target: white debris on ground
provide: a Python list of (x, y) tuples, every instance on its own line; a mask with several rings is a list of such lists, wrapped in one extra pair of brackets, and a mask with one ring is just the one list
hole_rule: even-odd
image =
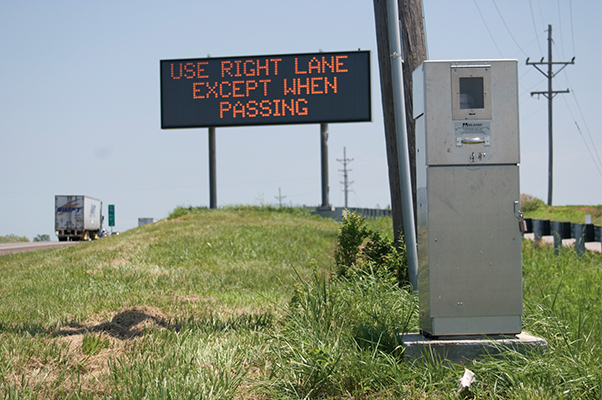
[(475, 382), (475, 374), (471, 371), (470, 370), (465, 368), (463, 377), (459, 380), (459, 384), (458, 393), (461, 393), (470, 388), (471, 384)]

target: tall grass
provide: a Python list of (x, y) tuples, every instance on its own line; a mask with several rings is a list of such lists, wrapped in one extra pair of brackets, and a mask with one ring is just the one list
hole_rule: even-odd
[(273, 378), (268, 385), (273, 394), (285, 398), (314, 398), (348, 396), (355, 397), (389, 390), (396, 374), (400, 373), (397, 367), (402, 351), (400, 333), (408, 331), (409, 327), (415, 325), (415, 312), (416, 303), (413, 295), (397, 286), (394, 279), (384, 279), (373, 274), (357, 274), (350, 278), (337, 278), (328, 282), (325, 276), (315, 273), (312, 280), (299, 284), (290, 305), (289, 312), (284, 320), (284, 327), (272, 339), (270, 348), (273, 354)]
[[(418, 331), (416, 295), (398, 285), (388, 269), (370, 268), (370, 260), (344, 277), (336, 277), (334, 255), (339, 224), (293, 209), (273, 209), (240, 206), (222, 210), (177, 208), (169, 219), (104, 239), (67, 248), (0, 256), (0, 398), (13, 399), (304, 399), (308, 398), (381, 399), (454, 399), (463, 368), (434, 356), (418, 363), (404, 357), (400, 334)], [(555, 256), (553, 249), (523, 243), (524, 296), (524, 330), (548, 340), (550, 350), (523, 355), (506, 348), (496, 357), (482, 357), (470, 366), (477, 378), (467, 397), (483, 399), (602, 399), (602, 268), (599, 255), (578, 256), (568, 247)], [(390, 232), (390, 218), (366, 223), (384, 233)]]
[(550, 347), (549, 357), (553, 357), (554, 365), (549, 373), (556, 373), (558, 387), (571, 396), (589, 396), (589, 398), (602, 398), (602, 267), (599, 254), (588, 252), (579, 257), (573, 249), (564, 247), (556, 257), (551, 247), (535, 248), (531, 242), (524, 244), (523, 262), (525, 294), (525, 309), (526, 321), (533, 333), (541, 335), (548, 340)]

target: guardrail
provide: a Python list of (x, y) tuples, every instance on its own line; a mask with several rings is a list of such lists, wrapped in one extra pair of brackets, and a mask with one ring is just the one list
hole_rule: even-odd
[(354, 212), (362, 217), (372, 219), (376, 219), (382, 217), (392, 217), (392, 210), (388, 209), (381, 209), (359, 208), (346, 208), (350, 212)]
[(575, 239), (575, 248), (578, 254), (582, 254), (585, 250), (587, 242), (602, 242), (602, 226), (596, 226), (592, 224), (576, 224), (568, 222), (563, 222), (525, 218), (527, 229), (525, 233), (533, 233), (533, 239), (536, 241), (542, 240), (543, 236), (552, 236), (554, 241), (554, 246), (555, 250), (561, 247), (563, 239)]
[[(563, 245), (563, 240), (570, 239), (575, 239), (575, 248), (578, 254), (582, 254), (586, 248), (586, 243), (597, 242), (602, 244), (602, 226), (596, 226), (593, 224), (578, 224), (567, 222), (562, 222), (525, 218), (527, 229), (525, 233), (532, 234), (535, 241), (540, 241), (545, 236), (553, 236), (554, 247), (556, 251)], [(345, 211), (353, 212), (365, 218), (374, 219), (382, 217), (391, 217), (391, 209), (379, 209), (348, 207), (317, 208), (311, 207), (315, 213), (324, 217), (328, 217), (340, 221)]]
[(382, 217), (389, 217), (392, 215), (392, 211), (389, 209), (369, 209), (371, 208), (339, 207), (326, 208), (318, 207), (306, 207), (313, 209), (314, 213), (324, 217), (332, 218), (340, 222), (345, 211), (357, 213), (356, 214), (368, 219), (376, 219)]

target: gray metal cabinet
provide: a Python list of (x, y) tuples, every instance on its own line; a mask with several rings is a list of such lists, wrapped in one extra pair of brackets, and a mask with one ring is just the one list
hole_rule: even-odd
[(517, 65), (515, 60), (458, 62), (425, 61), (414, 73), (414, 97), (416, 128), (417, 191), (420, 327), (424, 333), (432, 336), (513, 334), (521, 332), (522, 293), (521, 234), (519, 228), (519, 151)]

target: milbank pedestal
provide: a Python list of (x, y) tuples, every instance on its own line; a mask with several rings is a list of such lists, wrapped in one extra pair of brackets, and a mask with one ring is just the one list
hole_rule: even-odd
[(413, 72), (413, 115), (416, 127), (416, 187), (418, 271), (419, 329), (428, 337), (417, 334), (403, 335), (402, 340), (407, 357), (430, 357), (468, 363), (483, 355), (493, 355), (513, 351), (528, 354), (548, 347), (545, 341), (522, 332), (523, 299), (522, 272), (522, 233), (526, 229), (524, 216), (520, 208), (520, 157), (518, 67), (517, 60), (472, 60), (440, 61), (427, 60)]
[(405, 358), (421, 360), (425, 361), (432, 357), (457, 363), (472, 363), (480, 357), (490, 355), (494, 356), (509, 351), (514, 351), (523, 354), (527, 354), (534, 351), (541, 352), (547, 352), (548, 344), (544, 339), (533, 336), (525, 332), (515, 335), (479, 336), (455, 336), (432, 338), (426, 337), (419, 333), (410, 333), (401, 335)]

